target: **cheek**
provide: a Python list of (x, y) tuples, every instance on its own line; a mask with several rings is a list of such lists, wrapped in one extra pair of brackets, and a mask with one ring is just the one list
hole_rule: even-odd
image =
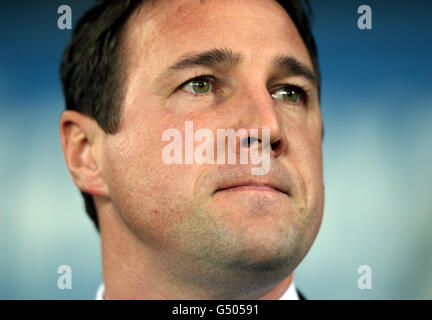
[(320, 226), (323, 213), (324, 197), (323, 170), (322, 172), (322, 153), (321, 142), (316, 142), (315, 140), (309, 142), (310, 150), (304, 154), (306, 164), (302, 172), (305, 185), (306, 198), (308, 210), (311, 216), (311, 226), (310, 230), (315, 238)]
[(134, 231), (148, 241), (163, 241), (163, 237), (181, 218), (183, 212), (188, 212), (191, 201), (188, 201), (189, 193), (188, 183), (192, 180), (186, 178), (193, 174), (191, 166), (167, 165), (162, 162), (162, 150), (166, 143), (161, 139), (163, 130), (158, 128), (153, 125), (152, 130), (138, 129), (126, 130), (109, 138), (106, 148), (104, 174), (110, 191), (111, 201), (115, 210)]
[[(324, 203), (324, 191), (322, 165), (322, 148), (321, 137), (317, 130), (317, 134), (300, 134), (292, 138), (297, 142), (291, 143), (291, 153), (288, 157), (289, 161), (293, 164), (300, 180), (301, 187), (300, 197), (303, 198), (299, 201), (304, 207), (300, 218), (304, 229), (304, 237), (307, 242), (305, 248), (309, 249), (317, 235), (321, 225), (323, 215)], [(302, 131), (310, 133), (312, 131)]]
[(302, 191), (307, 211), (313, 213), (319, 213), (323, 202), (323, 179), (322, 156), (322, 147), (321, 132), (319, 126), (315, 125), (313, 126), (295, 127), (289, 136), (288, 141), (289, 147), (288, 162), (291, 162), (295, 167), (301, 181), (302, 187)]

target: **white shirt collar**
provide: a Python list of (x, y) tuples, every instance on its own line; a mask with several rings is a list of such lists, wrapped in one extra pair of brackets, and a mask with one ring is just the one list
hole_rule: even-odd
[(96, 294), (95, 300), (104, 300), (104, 292), (105, 290), (104, 283), (101, 283), (98, 288)]
[(295, 286), (294, 281), (292, 281), (286, 292), (283, 294), (279, 300), (300, 300), (299, 295), (298, 297), (297, 291)]
[[(284, 293), (280, 299), (281, 300), (300, 300), (295, 287), (294, 281), (293, 280), (285, 293)], [(104, 283), (101, 283), (97, 291), (95, 299), (98, 300), (104, 300), (104, 292), (105, 290)]]

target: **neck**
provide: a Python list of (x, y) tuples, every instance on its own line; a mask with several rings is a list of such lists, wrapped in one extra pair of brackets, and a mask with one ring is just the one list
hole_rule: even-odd
[(265, 294), (262, 296), (257, 299), (259, 300), (279, 300), (288, 289), (291, 284), (292, 284), (294, 276), (294, 272), (292, 272), (292, 273), (278, 284)]
[[(109, 205), (98, 205), (103, 265), (103, 273), (105, 288), (104, 299), (138, 299), (142, 300), (165, 299), (191, 299), (195, 300), (206, 299), (225, 299), (223, 290), (209, 290), (209, 288), (190, 287), (186, 286), (185, 282), (179, 281), (160, 259), (161, 252), (157, 252), (147, 249), (130, 229), (124, 223), (117, 213), (113, 211)], [(266, 300), (278, 300), (287, 290), (293, 281), (294, 271), (291, 274), (269, 289), (263, 289), (247, 295), (253, 299)], [(237, 299), (244, 299), (244, 296), (238, 296)], [(231, 294), (232, 300), (237, 298)]]

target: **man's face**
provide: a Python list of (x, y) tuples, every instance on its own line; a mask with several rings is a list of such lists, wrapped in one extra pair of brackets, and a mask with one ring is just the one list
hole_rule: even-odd
[[(289, 275), (306, 255), (318, 232), (323, 212), (323, 187), (321, 145), (322, 124), (317, 89), (314, 83), (304, 75), (288, 72), (275, 63), (275, 57), (289, 56), (313, 71), (308, 52), (294, 24), (281, 6), (272, 0), (238, 1), (200, 1), (173, 0), (146, 4), (128, 20), (123, 52), (127, 65), (121, 127), (117, 134), (104, 136), (103, 149), (104, 161), (102, 173), (108, 186), (113, 207), (149, 252), (155, 252), (163, 268), (168, 268), (171, 275), (190, 281), (201, 281), (203, 274), (213, 281), (226, 279), (229, 274), (234, 282), (241, 278), (267, 281), (271, 277), (278, 281)], [(174, 128), (180, 131), (185, 138), (185, 121), (193, 121), (194, 130), (205, 128), (216, 134), (217, 129), (270, 129), (272, 143), (269, 173), (260, 176), (251, 174), (251, 166), (243, 164), (164, 164), (162, 153), (168, 142), (162, 140), (163, 131)], [(219, 49), (242, 55), (235, 63), (189, 66), (172, 71), (170, 67), (186, 56), (213, 50)], [(186, 82), (202, 74), (211, 75), (209, 82), (201, 82), (201, 88), (211, 85), (210, 90), (196, 92), (197, 86)], [(287, 100), (283, 99), (284, 85), (297, 92)], [(307, 92), (304, 98), (297, 86)], [(255, 185), (255, 187), (233, 187), (240, 185)], [(272, 184), (274, 188), (259, 185)]]

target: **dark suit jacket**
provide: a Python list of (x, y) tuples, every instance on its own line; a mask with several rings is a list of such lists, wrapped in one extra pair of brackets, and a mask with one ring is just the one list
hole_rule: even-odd
[(296, 288), (297, 293), (300, 300), (307, 300), (305, 296), (302, 294), (300, 290)]

